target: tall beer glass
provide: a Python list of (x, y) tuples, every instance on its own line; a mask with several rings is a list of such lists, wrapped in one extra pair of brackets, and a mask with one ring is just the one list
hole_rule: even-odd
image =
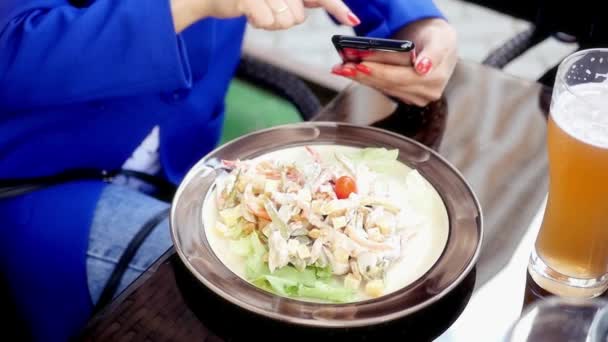
[(550, 117), (548, 121), (547, 144), (549, 160), (549, 187), (548, 200), (542, 224), (530, 260), (528, 269), (535, 282), (545, 290), (564, 297), (594, 297), (604, 292), (608, 287), (608, 80), (608, 49), (592, 49), (577, 52), (566, 58), (559, 66), (552, 97)]

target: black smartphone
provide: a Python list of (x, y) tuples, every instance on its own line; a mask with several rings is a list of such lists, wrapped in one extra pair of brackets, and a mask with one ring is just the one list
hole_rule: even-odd
[(400, 40), (376, 38), (354, 36), (334, 35), (332, 38), (332, 42), (344, 63), (348, 62), (359, 63), (365, 58), (371, 55), (375, 51), (380, 51), (400, 53), (410, 55), (415, 53), (415, 45), (412, 41), (406, 40)]

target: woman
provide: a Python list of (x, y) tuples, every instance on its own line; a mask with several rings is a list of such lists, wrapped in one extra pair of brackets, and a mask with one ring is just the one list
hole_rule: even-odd
[[(96, 0), (76, 5), (65, 0), (1, 0), (0, 5), (0, 179), (45, 176), (77, 168), (113, 170), (125, 166), (159, 173), (177, 185), (191, 166), (217, 143), (223, 116), (223, 98), (238, 60), (245, 23), (269, 30), (285, 29), (305, 21), (305, 7), (323, 7), (340, 23), (354, 27), (358, 34), (381, 37), (407, 37), (417, 42), (418, 54), (413, 65), (400, 66), (378, 59), (357, 65), (336, 66), (333, 72), (379, 89), (406, 102), (423, 105), (440, 96), (456, 62), (456, 36), (430, 0), (356, 0), (343, 2), (334, 0)], [(92, 180), (69, 182), (0, 201), (0, 271), (8, 280), (12, 293), (36, 340), (65, 340), (85, 323), (118, 258), (141, 224), (168, 205), (127, 187)], [(146, 240), (132, 262), (123, 280), (122, 288), (171, 245), (165, 221)]]

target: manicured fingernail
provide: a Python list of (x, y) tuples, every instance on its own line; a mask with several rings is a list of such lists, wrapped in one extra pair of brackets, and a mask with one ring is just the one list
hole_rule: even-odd
[(355, 13), (349, 12), (347, 16), (348, 19), (350, 23), (354, 26), (356, 26), (360, 24), (361, 23), (360, 19), (354, 14)]
[(332, 70), (331, 73), (332, 74), (340, 76), (344, 76), (341, 71), (336, 70)]
[(343, 76), (343, 72), (342, 68), (344, 68), (340, 65), (335, 65), (337, 66), (332, 67), (331, 73), (334, 74), (338, 75)]
[(343, 76), (350, 77), (354, 77), (356, 74), (356, 69), (351, 68), (347, 67), (343, 67), (342, 70)]
[(358, 64), (355, 66), (357, 70), (367, 75), (371, 75), (371, 69), (365, 65), (361, 64)]
[(430, 59), (428, 57), (424, 57), (417, 63), (415, 67), (417, 72), (420, 74), (424, 75), (428, 73), (432, 67), (432, 63)]
[(343, 65), (338, 65), (333, 67), (331, 73), (337, 75), (345, 77), (351, 77), (355, 75), (357, 73), (356, 72), (354, 69), (341, 66)]

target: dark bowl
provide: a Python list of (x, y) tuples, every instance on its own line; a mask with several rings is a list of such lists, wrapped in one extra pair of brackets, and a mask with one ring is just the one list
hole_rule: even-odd
[[(324, 122), (308, 122), (277, 127), (252, 133), (222, 146), (211, 152), (196, 164), (185, 177), (174, 198), (171, 215), (171, 232), (176, 251), (188, 271), (208, 289), (223, 299), (255, 315), (287, 324), (320, 328), (349, 328), (379, 325), (420, 311), (450, 293), (473, 269), (478, 256), (482, 238), (482, 215), (480, 206), (472, 190), (459, 172), (448, 162), (435, 152), (414, 140), (383, 130), (364, 126)], [(282, 297), (257, 288), (228, 269), (214, 253), (205, 236), (202, 217), (203, 203), (208, 192), (212, 190), (218, 172), (211, 165), (222, 159), (249, 159), (274, 151), (291, 147), (314, 144), (321, 145), (331, 144), (358, 147), (382, 147), (399, 150), (399, 161), (420, 172), (439, 194), (448, 212), (449, 226), (448, 240), (442, 254), (429, 271), (416, 281), (402, 289), (373, 300), (342, 304), (315, 303)]]

